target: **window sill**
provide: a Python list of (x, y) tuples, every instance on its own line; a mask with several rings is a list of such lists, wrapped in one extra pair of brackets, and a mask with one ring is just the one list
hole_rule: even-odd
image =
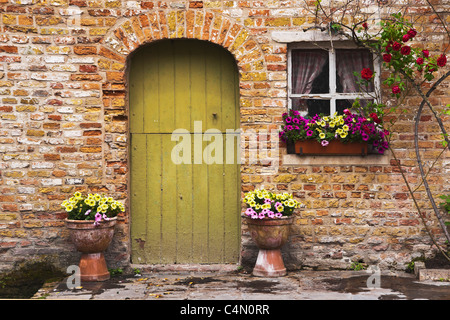
[(361, 165), (390, 165), (391, 156), (390, 151), (386, 151), (383, 155), (374, 154), (370, 154), (366, 156), (304, 156), (306, 155), (301, 156), (296, 154), (284, 154), (282, 157), (282, 165), (286, 166), (309, 165), (327, 165), (338, 166)]

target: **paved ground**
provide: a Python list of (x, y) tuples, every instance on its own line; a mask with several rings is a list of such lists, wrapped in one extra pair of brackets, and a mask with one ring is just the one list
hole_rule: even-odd
[(44, 287), (32, 299), (61, 300), (177, 300), (181, 301), (208, 300), (225, 301), (238, 300), (250, 302), (257, 300), (262, 301), (285, 300), (413, 300), (417, 299), (438, 300), (450, 300), (450, 281), (419, 281), (414, 274), (401, 273), (357, 271), (295, 271), (283, 277), (273, 278), (259, 278), (243, 272), (151, 272), (135, 276), (123, 277), (112, 277), (109, 281), (99, 282), (89, 282), (81, 283), (81, 287), (74, 289), (68, 289), (66, 280), (59, 283), (50, 284)]

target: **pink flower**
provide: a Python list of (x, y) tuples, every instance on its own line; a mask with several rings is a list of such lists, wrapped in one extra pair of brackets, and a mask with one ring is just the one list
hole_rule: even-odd
[(248, 208), (245, 212), (246, 215), (249, 216), (253, 215), (255, 212), (252, 208)]
[(343, 111), (345, 115), (351, 115), (351, 113), (348, 109), (344, 109)]
[(426, 58), (429, 57), (429, 51), (427, 50), (422, 50), (422, 52), (425, 58), (426, 56)]
[(325, 140), (322, 140), (321, 143), (321, 145), (325, 147), (326, 146), (329, 144), (329, 141)]
[(97, 226), (101, 220), (102, 218), (102, 216), (98, 211), (95, 215), (94, 227), (95, 226)]

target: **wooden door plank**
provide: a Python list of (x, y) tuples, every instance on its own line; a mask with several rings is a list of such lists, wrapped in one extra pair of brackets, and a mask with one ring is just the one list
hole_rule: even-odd
[(177, 166), (171, 159), (171, 153), (172, 149), (175, 145), (175, 142), (171, 141), (171, 136), (169, 135), (161, 134), (161, 158), (162, 185), (161, 190), (162, 194), (161, 201), (161, 244), (162, 256), (161, 263), (176, 263), (177, 235)]
[(144, 102), (143, 95), (145, 84), (145, 79), (146, 79), (144, 70), (146, 66), (145, 60), (142, 55), (137, 55), (134, 58), (130, 68), (130, 106), (132, 106), (130, 109), (130, 133), (143, 133), (144, 127), (143, 128), (144, 110)]
[(162, 166), (162, 158), (161, 154), (162, 148), (162, 136), (159, 134), (145, 134), (147, 143), (147, 149), (145, 153), (146, 159), (146, 174), (147, 178), (145, 194), (145, 198), (141, 199), (142, 205), (147, 208), (147, 221), (146, 225), (147, 229), (147, 263), (161, 263), (161, 248), (162, 242), (161, 235), (162, 213), (162, 181), (163, 177)]
[[(191, 163), (183, 163), (176, 166), (177, 174), (177, 197), (176, 201), (177, 213), (177, 263), (193, 263), (193, 237), (192, 233), (193, 223), (193, 167)], [(182, 138), (192, 142), (193, 134), (185, 134)], [(192, 160), (192, 151), (191, 153), (191, 162)]]
[(174, 84), (173, 90), (175, 97), (174, 96), (175, 116), (175, 126), (172, 130), (181, 128), (190, 131), (192, 126), (191, 115), (192, 108), (191, 103), (191, 74), (190, 70), (191, 50), (192, 42), (188, 40), (179, 40), (173, 43), (174, 61)]
[(172, 40), (162, 42), (157, 46), (158, 50), (158, 64), (159, 70), (158, 74), (159, 88), (159, 103), (161, 111), (159, 122), (160, 127), (159, 128), (161, 133), (172, 133), (175, 127), (175, 123), (177, 115), (176, 113), (175, 102), (174, 75), (175, 61), (172, 43)]
[[(192, 230), (193, 236), (192, 241), (194, 262), (199, 263), (207, 263), (208, 261), (208, 200), (210, 196), (208, 188), (208, 166), (203, 162), (200, 164), (193, 164), (193, 188), (192, 192), (193, 200), (193, 219)], [(206, 144), (204, 141), (200, 140), (199, 142), (203, 149)], [(195, 136), (200, 136), (199, 134), (195, 134)]]
[(202, 41), (195, 41), (191, 48), (190, 70), (191, 72), (191, 103), (192, 107), (191, 116), (191, 132), (195, 133), (193, 125), (194, 121), (200, 121), (202, 129), (200, 132), (203, 132), (206, 121), (206, 92), (205, 88), (206, 82), (205, 74), (206, 70), (206, 65), (205, 58), (207, 47)]
[(145, 64), (140, 68), (145, 75), (145, 86), (142, 95), (142, 99), (144, 102), (144, 112), (143, 117), (144, 133), (161, 133), (160, 123), (160, 119), (162, 111), (161, 108), (161, 102), (165, 102), (160, 100), (160, 86), (159, 75), (160, 71), (158, 50), (155, 46), (151, 46), (146, 50), (138, 53), (144, 58)]
[(147, 207), (145, 203), (147, 178), (146, 162), (146, 135), (140, 134), (133, 134), (131, 140), (131, 157), (130, 164), (132, 168), (130, 175), (131, 180), (130, 191), (130, 206), (132, 214), (131, 225), (131, 243), (133, 263), (146, 263), (147, 239)]
[(208, 165), (208, 232), (208, 250), (209, 254), (208, 259), (211, 263), (222, 263), (224, 234), (223, 226), (224, 222), (223, 207), (224, 203), (223, 194), (223, 144), (222, 127), (221, 84), (222, 76), (221, 74), (220, 55), (216, 47), (212, 46), (209, 49), (209, 53), (206, 57), (206, 114), (206, 124), (205, 129), (210, 131), (213, 130), (220, 132), (220, 134), (205, 134), (205, 138), (210, 142), (207, 143), (208, 147), (204, 150), (204, 160)]
[(225, 137), (224, 147), (225, 151), (224, 168), (224, 241), (224, 262), (234, 262), (239, 260), (240, 236), (241, 215), (240, 214), (240, 172), (239, 167), (240, 156), (239, 152), (240, 148), (240, 136), (237, 129), (240, 127), (239, 114), (239, 82), (238, 73), (234, 65), (234, 61), (230, 55), (223, 55), (221, 62), (222, 84), (221, 89), (221, 93), (223, 113), (223, 123), (225, 129), (231, 129)]

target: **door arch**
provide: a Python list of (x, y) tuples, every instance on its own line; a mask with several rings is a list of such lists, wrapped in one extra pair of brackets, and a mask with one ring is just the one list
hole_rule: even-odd
[[(240, 197), (239, 138), (236, 130), (239, 126), (239, 81), (236, 63), (231, 54), (220, 46), (204, 41), (190, 39), (161, 40), (139, 49), (131, 56), (129, 77), (130, 102), (130, 198), (132, 263), (144, 264), (201, 263), (237, 263), (239, 259), (240, 241)], [(234, 148), (227, 148), (226, 139), (234, 141)]]

